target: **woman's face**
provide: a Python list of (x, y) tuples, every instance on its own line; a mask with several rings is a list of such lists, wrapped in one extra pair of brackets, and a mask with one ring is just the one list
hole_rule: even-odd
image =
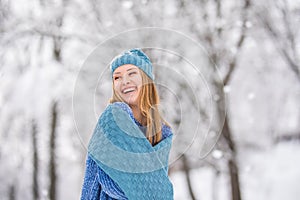
[(114, 89), (117, 94), (129, 105), (133, 105), (134, 106), (138, 105), (138, 99), (142, 84), (142, 77), (139, 68), (134, 65), (130, 64), (126, 64), (119, 67), (114, 70), (113, 77)]

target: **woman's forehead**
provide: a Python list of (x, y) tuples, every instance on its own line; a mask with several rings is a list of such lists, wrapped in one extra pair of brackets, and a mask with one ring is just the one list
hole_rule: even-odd
[(130, 64), (124, 64), (126, 65), (119, 66), (119, 67), (115, 69), (114, 74), (116, 74), (128, 71), (134, 69), (138, 69), (138, 67), (134, 65)]

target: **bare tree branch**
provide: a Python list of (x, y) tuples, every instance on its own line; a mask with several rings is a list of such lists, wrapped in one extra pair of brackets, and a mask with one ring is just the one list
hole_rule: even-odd
[(289, 9), (285, 1), (280, 5), (277, 0), (275, 5), (276, 10), (281, 13), (283, 19), (276, 19), (276, 23), (282, 26), (283, 31), (276, 29), (275, 26), (270, 18), (269, 13), (267, 8), (261, 8), (263, 9), (256, 13), (264, 27), (267, 32), (270, 36), (277, 50), (282, 57), (296, 76), (296, 77), (300, 83), (300, 65), (298, 59), (298, 54), (296, 46), (296, 36), (293, 32), (291, 26), (291, 19), (289, 16)]
[[(246, 25), (248, 17), (247, 14), (247, 10), (249, 9), (250, 5), (250, 0), (245, 0), (244, 6), (242, 12), (243, 13), (242, 18), (242, 22), (241, 33), (238, 40), (235, 48), (237, 53), (239, 52), (244, 42), (246, 35), (246, 31), (247, 27)], [(223, 81), (224, 85), (226, 85), (228, 84), (230, 80), (234, 70), (236, 66), (237, 59), (237, 55), (235, 55), (232, 59), (229, 64), (229, 69)]]

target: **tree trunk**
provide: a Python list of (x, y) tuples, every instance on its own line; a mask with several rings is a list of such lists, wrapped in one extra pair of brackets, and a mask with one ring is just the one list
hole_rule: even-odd
[(16, 199), (15, 196), (16, 196), (15, 193), (15, 185), (11, 185), (13, 186), (10, 186), (9, 195), (9, 200), (15, 200)]
[(217, 200), (218, 198), (218, 194), (217, 196), (219, 189), (219, 177), (221, 172), (217, 169), (214, 170), (214, 175), (212, 183), (212, 200)]
[(191, 199), (194, 200), (196, 199), (193, 192), (192, 187), (191, 181), (190, 178), (190, 168), (189, 164), (185, 155), (183, 153), (182, 157), (183, 167), (183, 171), (185, 172), (187, 185), (188, 187), (188, 189)]
[(38, 173), (39, 169), (38, 164), (38, 159), (37, 142), (37, 133), (36, 124), (34, 120), (32, 120), (32, 136), (33, 154), (33, 180), (32, 186), (33, 198), (34, 200), (38, 200), (39, 198), (39, 192), (38, 177)]
[(240, 187), (239, 181), (239, 177), (238, 168), (235, 160), (234, 159), (230, 159), (228, 162), (228, 164), (230, 172), (231, 184), (232, 196), (232, 200), (241, 200)]
[(223, 135), (226, 141), (231, 152), (231, 157), (228, 162), (228, 167), (230, 172), (231, 188), (232, 200), (239, 200), (243, 199), (241, 197), (240, 190), (239, 173), (238, 166), (236, 160), (236, 150), (234, 141), (232, 140), (231, 133), (229, 128), (227, 116), (225, 118), (224, 126), (222, 131), (222, 135)]
[(57, 115), (57, 103), (55, 102), (53, 103), (52, 112), (51, 130), (50, 139), (50, 152), (49, 171), (49, 178), (50, 182), (49, 187), (49, 199), (51, 200), (55, 200), (56, 198), (56, 178), (57, 180), (56, 173), (56, 162), (55, 152), (56, 146), (55, 142), (56, 136)]

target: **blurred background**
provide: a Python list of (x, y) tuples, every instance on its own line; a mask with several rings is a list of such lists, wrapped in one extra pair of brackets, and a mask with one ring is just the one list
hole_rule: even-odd
[[(157, 66), (176, 66), (177, 72), (156, 71), (166, 120), (172, 125), (175, 137), (173, 145), (169, 174), (174, 187), (174, 200), (204, 199), (209, 200), (280, 200), (284, 199), (295, 200), (300, 197), (300, 103), (300, 0), (268, 0), (264, 1), (252, 0), (187, 0), (143, 1), (55, 0), (13, 0), (0, 0), (0, 183), (0, 200), (37, 199), (59, 200), (64, 199), (79, 199), (84, 175), (86, 152), (86, 145), (92, 133), (97, 116), (106, 105), (111, 94), (111, 86), (109, 74), (93, 85), (100, 75), (89, 69), (86, 60), (99, 44), (121, 32), (144, 27), (159, 27), (180, 32), (202, 46), (211, 61), (202, 63), (201, 73), (204, 80), (179, 56), (163, 53), (158, 50), (144, 49)], [(182, 41), (174, 40), (173, 44), (178, 48), (178, 52), (184, 52), (192, 58), (199, 58), (196, 50), (186, 45), (180, 45)], [(95, 95), (96, 114), (87, 111), (86, 106), (90, 103), (84, 98), (89, 91)], [(209, 131), (208, 137), (192, 137), (205, 130)], [(214, 93), (210, 94), (205, 89), (205, 82)], [(97, 66), (104, 71), (109, 63)], [(198, 129), (191, 126), (191, 122), (200, 124)], [(200, 150), (205, 154), (196, 156), (195, 151)], [(75, 101), (76, 107), (72, 106)]]

